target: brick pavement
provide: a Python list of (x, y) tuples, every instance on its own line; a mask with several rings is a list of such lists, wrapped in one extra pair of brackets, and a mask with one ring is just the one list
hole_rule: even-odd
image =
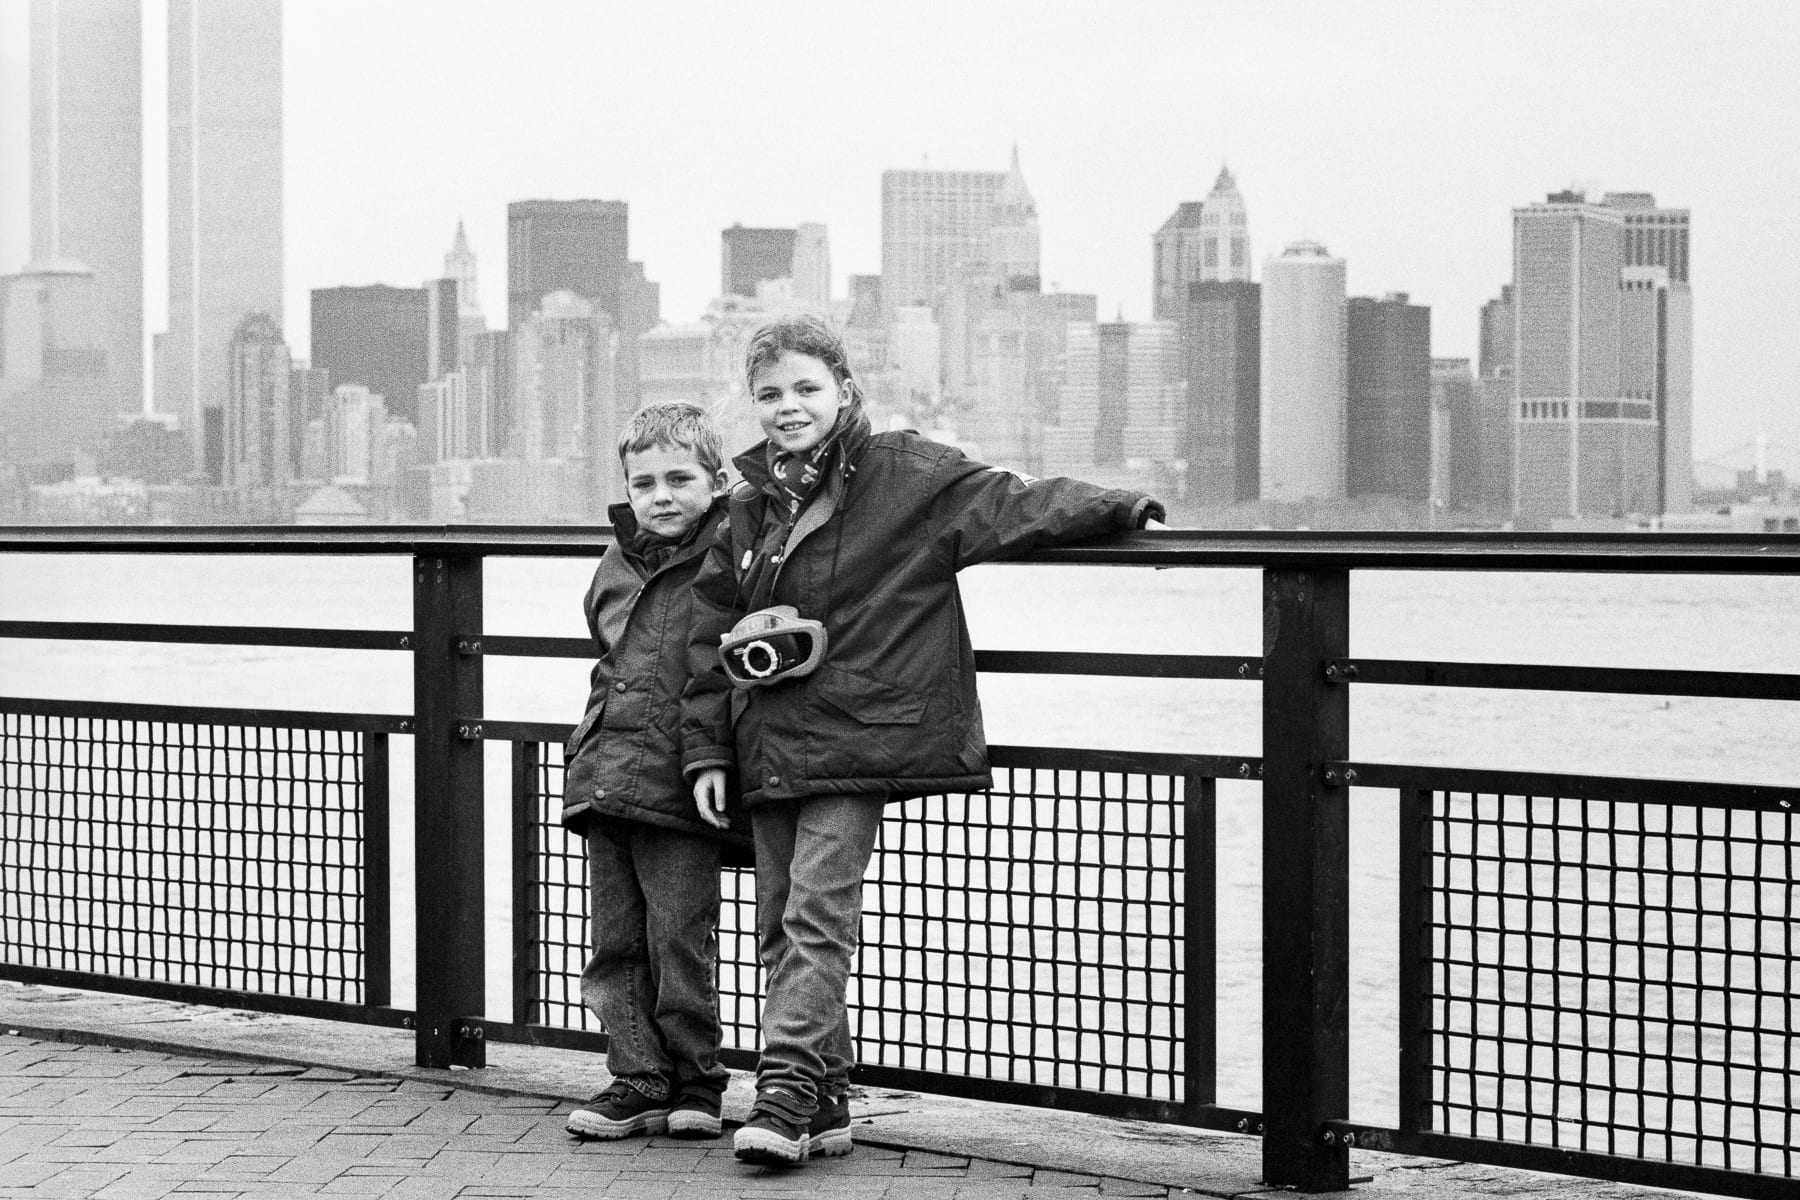
[(575, 1191), (625, 1200), (697, 1200), (704, 1197), (843, 1197), (852, 1200), (1046, 1200), (1099, 1196), (1170, 1197), (1185, 1189), (944, 1154), (861, 1145), (849, 1156), (786, 1170), (748, 1167), (732, 1157), (728, 1136), (712, 1141), (633, 1138), (612, 1142), (578, 1141), (563, 1132), (568, 1101), (479, 1093), (429, 1081), (66, 1042), (14, 1035), (0, 1038), (0, 1199), (215, 1197), (353, 1196), (413, 1200), (554, 1196)]

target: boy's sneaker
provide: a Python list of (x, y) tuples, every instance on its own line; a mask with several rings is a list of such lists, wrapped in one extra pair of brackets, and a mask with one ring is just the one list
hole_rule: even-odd
[(670, 1101), (652, 1099), (622, 1079), (617, 1079), (584, 1106), (571, 1113), (566, 1124), (567, 1132), (575, 1136), (603, 1139), (616, 1139), (635, 1134), (660, 1134), (667, 1131), (670, 1117)]
[(848, 1095), (832, 1097), (821, 1095), (819, 1105), (811, 1120), (809, 1128), (809, 1154), (823, 1157), (838, 1157), (850, 1154), (854, 1148), (851, 1131)]
[[(742, 1161), (775, 1165), (795, 1165), (807, 1159), (810, 1145), (809, 1119), (790, 1116), (783, 1108), (765, 1104), (761, 1095), (747, 1120), (734, 1135), (734, 1154)], [(786, 1097), (791, 1095), (784, 1090), (771, 1089), (771, 1094)]]
[(685, 1138), (710, 1138), (719, 1136), (722, 1129), (719, 1099), (700, 1096), (682, 1095), (668, 1114), (667, 1127), (670, 1136)]

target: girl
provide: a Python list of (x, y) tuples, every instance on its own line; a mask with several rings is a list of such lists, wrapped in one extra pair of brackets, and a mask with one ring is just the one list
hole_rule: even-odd
[(756, 854), (759, 949), (767, 980), (756, 1103), (733, 1143), (739, 1159), (785, 1164), (851, 1152), (847, 1091), (852, 1048), (845, 1008), (847, 979), (859, 936), (863, 882), (887, 801), (928, 794), (985, 790), (991, 786), (972, 652), (954, 576), (962, 567), (1042, 546), (1160, 523), (1162, 507), (1150, 498), (1067, 479), (1034, 481), (971, 461), (958, 451), (905, 432), (873, 434), (839, 336), (817, 316), (779, 317), (756, 332), (746, 347), (746, 380), (766, 440), (734, 460), (744, 476), (695, 584), (689, 682), (683, 705), (683, 762), (701, 818), (723, 828), (727, 777), (732, 773), (750, 818)]

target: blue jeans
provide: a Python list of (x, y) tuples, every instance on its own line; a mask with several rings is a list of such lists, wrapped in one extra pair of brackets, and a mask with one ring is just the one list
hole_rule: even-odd
[[(863, 881), (883, 818), (885, 796), (833, 796), (767, 802), (749, 810), (756, 853), (758, 933), (765, 983), (757, 1103), (780, 1108), (796, 1120), (809, 1117), (823, 1097), (843, 1094), (854, 1055), (846, 1011), (847, 980), (860, 937)], [(786, 1089), (790, 1096), (771, 1095), (772, 1088)]]
[(718, 1105), (729, 1075), (717, 1061), (721, 1038), (716, 979), (716, 931), (720, 902), (720, 843), (710, 838), (644, 824), (600, 819), (590, 822), (587, 833), (593, 953), (581, 976), (581, 998), (602, 1022), (609, 1036), (608, 1066), (611, 1073), (656, 1100), (689, 1096)]

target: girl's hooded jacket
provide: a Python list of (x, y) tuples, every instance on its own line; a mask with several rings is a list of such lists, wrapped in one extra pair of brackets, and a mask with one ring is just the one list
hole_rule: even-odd
[[(727, 527), (715, 540), (694, 584), (694, 619), (682, 727), (684, 772), (720, 766), (732, 772), (745, 804), (833, 793), (887, 798), (988, 789), (992, 782), (976, 689), (975, 663), (954, 574), (963, 567), (1051, 545), (1139, 527), (1163, 508), (1147, 497), (1063, 478), (1035, 481), (972, 461), (959, 451), (907, 432), (872, 433), (860, 407), (846, 410), (839, 461), (786, 534), (761, 443), (734, 461), (745, 479), (732, 493)], [(756, 606), (789, 605), (826, 626), (828, 649), (813, 674), (735, 691), (718, 660), (719, 641), (748, 609), (739, 580), (764, 574), (763, 567), (779, 571)]]
[[(566, 743), (563, 824), (577, 833), (594, 817), (634, 821), (716, 838), (720, 832), (702, 822), (681, 769), (679, 735), (682, 692), (686, 679), (693, 579), (725, 517), (725, 500), (717, 500), (693, 533), (654, 568), (629, 550), (638, 526), (628, 503), (608, 509), (616, 538), (603, 554), (583, 604), (597, 650), (586, 713)], [(749, 844), (744, 834), (730, 834), (723, 839), (741, 849)]]

